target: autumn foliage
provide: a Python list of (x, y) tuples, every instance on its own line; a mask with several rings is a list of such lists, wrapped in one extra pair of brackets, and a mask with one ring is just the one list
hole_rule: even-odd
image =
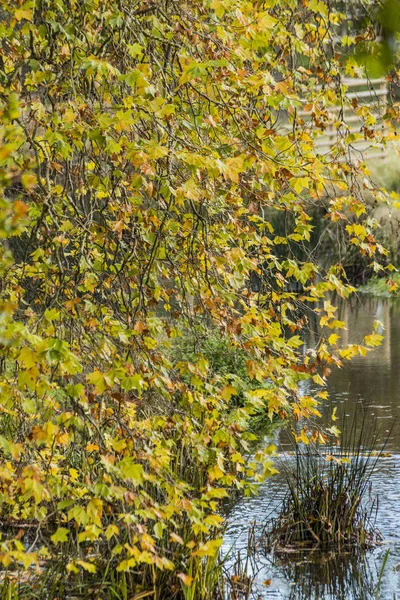
[[(386, 251), (376, 239), (376, 225), (363, 198), (366, 189), (380, 201), (388, 201), (383, 191), (375, 191), (342, 116), (344, 105), (357, 112), (380, 142), (393, 134), (376, 130), (368, 112), (347, 101), (341, 75), (354, 68), (354, 58), (342, 54), (336, 42), (341, 15), (321, 0), (162, 0), (135, 2), (124, 0), (3, 0), (0, 10), (0, 233), (2, 238), (0, 302), (1, 373), (0, 378), (0, 558), (4, 578), (30, 572), (31, 594), (42, 585), (62, 581), (63, 590), (75, 589), (86, 577), (104, 582), (100, 597), (114, 584), (123, 598), (151, 590), (155, 597), (207, 598), (212, 592), (209, 579), (220, 543), (221, 501), (235, 491), (250, 493), (274, 470), (268, 443), (253, 453), (256, 436), (249, 427), (255, 414), (264, 415), (265, 423), (293, 422), (318, 415), (318, 403), (327, 397), (323, 387), (331, 369), (380, 341), (376, 331), (360, 345), (342, 347), (331, 292), (347, 297), (352, 290), (341, 261), (318, 264), (314, 252), (312, 211), (317, 208), (344, 248), (354, 247), (376, 271), (387, 265)], [(217, 372), (195, 344), (213, 331), (231, 348), (243, 353), (249, 381), (238, 402), (240, 384), (236, 373)], [(314, 348), (303, 349), (303, 333), (312, 310), (328, 332)], [(331, 152), (319, 152), (317, 142), (330, 126), (337, 138)], [(180, 339), (193, 339), (194, 353), (176, 358)], [(315, 396), (299, 394), (299, 381), (313, 381)], [(296, 433), (304, 440), (316, 435), (311, 425)], [(275, 233), (273, 218), (285, 223), (285, 235)], [(310, 119), (296, 116), (305, 106)], [(387, 112), (387, 125), (396, 111)]]

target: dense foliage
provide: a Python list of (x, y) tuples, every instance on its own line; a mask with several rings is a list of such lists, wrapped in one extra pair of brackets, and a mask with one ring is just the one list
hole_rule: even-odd
[[(220, 542), (221, 502), (233, 489), (251, 493), (273, 469), (269, 444), (250, 454), (255, 436), (248, 427), (254, 415), (291, 422), (318, 415), (318, 402), (327, 397), (324, 389), (312, 396), (299, 392), (299, 382), (307, 380), (322, 387), (332, 367), (380, 342), (376, 331), (359, 346), (340, 347), (340, 327), (328, 294), (335, 291), (344, 298), (352, 291), (340, 260), (353, 245), (377, 272), (386, 261), (384, 248), (375, 240), (376, 223), (362, 198), (366, 188), (379, 201), (388, 201), (383, 191), (375, 191), (360, 153), (351, 145), (359, 138), (384, 142), (387, 137), (368, 108), (347, 101), (341, 75), (364, 75), (353, 55), (344, 56), (337, 45), (341, 15), (322, 0), (140, 0), (3, 0), (0, 10), (0, 229), (3, 240), (1, 260), (0, 491), (0, 561), (11, 578), (24, 570), (30, 573), (30, 597), (44, 597), (43, 585), (77, 590), (78, 581), (103, 581), (97, 596), (126, 598), (150, 590), (156, 598), (185, 594), (187, 598), (206, 598), (213, 590), (210, 579)], [(322, 210), (337, 242), (340, 261), (320, 267), (314, 258), (312, 210)], [(241, 358), (239, 373), (212, 365), (196, 340), (218, 330), (227, 348)], [(327, 333), (314, 348), (304, 348), (302, 333), (308, 324), (307, 311), (315, 310)], [(351, 133), (342, 117), (347, 104), (365, 123), (360, 133)], [(320, 153), (315, 142), (330, 128), (337, 138), (330, 152)], [(176, 358), (179, 337), (193, 336), (194, 351)], [(304, 440), (320, 435), (309, 425), (297, 433)], [(284, 225), (284, 235), (274, 232), (274, 218)], [(388, 122), (397, 115), (394, 107), (387, 111)], [(311, 118), (297, 116), (304, 107)]]

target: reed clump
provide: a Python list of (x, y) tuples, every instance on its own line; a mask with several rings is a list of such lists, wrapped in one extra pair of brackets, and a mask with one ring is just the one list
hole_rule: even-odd
[(355, 439), (355, 429), (352, 434), (355, 443), (347, 443), (334, 449), (313, 444), (296, 447), (294, 469), (286, 468), (288, 491), (279, 514), (265, 526), (263, 539), (268, 548), (280, 552), (310, 548), (343, 550), (350, 548), (367, 549), (379, 543), (381, 536), (374, 526), (377, 508), (377, 499), (371, 496), (371, 477), (383, 450), (377, 451), (375, 444), (376, 437), (372, 436), (372, 442), (365, 444), (365, 422)]

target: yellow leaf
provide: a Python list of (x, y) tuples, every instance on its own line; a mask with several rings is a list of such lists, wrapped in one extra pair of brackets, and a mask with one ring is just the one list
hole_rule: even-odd
[(31, 9), (26, 9), (23, 8), (15, 10), (14, 15), (15, 20), (18, 22), (22, 20), (32, 21), (33, 15), (33, 10)]
[(20, 351), (18, 359), (23, 363), (25, 367), (29, 369), (35, 365), (38, 359), (38, 358), (34, 352), (29, 348), (25, 347)]
[(97, 451), (99, 450), (99, 446), (97, 444), (89, 443), (88, 445), (87, 443), (86, 450), (89, 452)]
[(77, 560), (75, 564), (76, 564), (80, 566), (86, 571), (90, 573), (96, 573), (96, 566), (92, 563), (85, 561), (81, 560)]
[(220, 479), (224, 476), (224, 472), (216, 465), (215, 466), (210, 468), (208, 471), (209, 476), (211, 480), (216, 480)]
[(75, 119), (75, 114), (71, 109), (67, 109), (64, 114), (64, 120), (66, 123), (70, 123), (74, 121)]
[(379, 346), (381, 342), (384, 338), (385, 337), (381, 335), (376, 333), (373, 333), (364, 337), (365, 343), (368, 346), (374, 347)]
[(26, 190), (30, 190), (34, 189), (37, 183), (37, 178), (35, 174), (31, 173), (24, 173), (21, 178), (22, 185), (23, 185)]
[(223, 519), (220, 515), (214, 514), (210, 514), (212, 515), (208, 515), (204, 520), (204, 522), (208, 525), (215, 527), (219, 526), (223, 520)]
[(213, 540), (210, 540), (201, 545), (194, 553), (193, 551), (193, 556), (198, 556), (202, 557), (207, 556), (211, 557), (215, 556), (219, 549), (222, 543), (222, 539), (217, 539)]
[(69, 471), (70, 476), (73, 481), (77, 480), (79, 476), (79, 472), (74, 468), (70, 468)]
[(305, 431), (303, 430), (302, 429), (299, 435), (295, 433), (294, 434), (294, 435), (296, 442), (301, 442), (305, 444), (309, 444), (310, 441)]
[(331, 334), (328, 339), (328, 342), (331, 346), (336, 344), (340, 336), (336, 334)]
[(66, 569), (68, 572), (79, 573), (79, 570), (74, 563), (68, 563), (66, 567)]
[(119, 533), (119, 527), (114, 524), (110, 524), (107, 528), (105, 534), (106, 539), (109, 540), (115, 535), (116, 537)]
[(317, 374), (313, 376), (313, 381), (319, 385), (323, 386), (327, 385), (326, 384), (319, 374)]
[(181, 579), (185, 586), (189, 587), (191, 586), (194, 578), (184, 573), (179, 573), (178, 572), (177, 577)]
[(220, 395), (225, 401), (229, 401), (232, 395), (236, 395), (237, 393), (237, 389), (232, 386), (225, 386), (221, 391)]

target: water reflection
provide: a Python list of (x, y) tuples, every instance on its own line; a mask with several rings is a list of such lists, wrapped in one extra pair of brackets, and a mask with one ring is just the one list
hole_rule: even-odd
[[(334, 368), (328, 379), (329, 401), (321, 403), (319, 409), (322, 414), (322, 423), (329, 423), (334, 408), (340, 423), (345, 419), (352, 422), (355, 417), (361, 423), (360, 414), (365, 410), (371, 418), (371, 427), (376, 418), (378, 425), (380, 442), (388, 442), (388, 450), (400, 453), (400, 435), (395, 423), (400, 423), (400, 404), (399, 387), (397, 375), (400, 371), (400, 300), (380, 299), (360, 296), (349, 301), (338, 300), (331, 302), (338, 307), (337, 318), (347, 324), (346, 329), (336, 332), (341, 335), (339, 343), (343, 346), (350, 344), (363, 344), (363, 337), (372, 332), (376, 319), (384, 325), (378, 332), (385, 335), (381, 346), (371, 351), (365, 356), (356, 356), (350, 361), (344, 361), (343, 368)], [(310, 330), (305, 340), (304, 351), (316, 345), (322, 333), (316, 316), (310, 313)], [(313, 390), (312, 380), (302, 382), (303, 394), (311, 394)], [(280, 436), (275, 442), (286, 448), (285, 433), (281, 432)], [(390, 432), (390, 440), (385, 440)], [(328, 330), (325, 335), (333, 332)]]
[(362, 553), (348, 554), (325, 553), (320, 554), (279, 557), (275, 559), (275, 563), (282, 571), (288, 582), (296, 582), (291, 588), (289, 600), (347, 600), (351, 598), (355, 600), (375, 600), (378, 583), (377, 574), (372, 571), (369, 564)]
[(362, 343), (363, 336), (371, 332), (376, 318), (382, 322), (384, 327), (383, 335), (385, 336), (381, 346), (364, 357), (359, 356), (346, 363), (343, 368), (333, 370), (329, 380), (331, 403), (321, 407), (324, 419), (329, 420), (332, 407), (336, 407), (339, 418), (349, 415), (350, 421), (363, 408), (368, 410), (371, 418), (376, 417), (380, 426), (381, 437), (382, 441), (392, 428), (392, 434), (387, 446), (393, 451), (400, 452), (400, 437), (395, 425), (400, 416), (400, 404), (398, 376), (400, 372), (400, 302), (387, 299), (361, 298), (362, 299), (339, 303), (338, 317), (347, 323), (347, 329), (341, 333), (341, 341), (345, 344)]
[[(357, 301), (338, 303), (338, 318), (347, 322), (347, 330), (341, 333), (343, 343), (362, 343), (364, 335), (371, 333), (376, 318), (383, 323), (385, 338), (381, 347), (364, 357), (357, 357), (332, 373), (329, 379), (330, 402), (320, 406), (324, 423), (330, 423), (332, 410), (336, 407), (339, 424), (345, 415), (350, 422), (355, 418), (361, 423), (360, 414), (366, 410), (372, 428), (376, 420), (379, 426), (378, 433), (382, 442), (389, 436), (386, 449), (389, 453), (380, 459), (372, 484), (372, 494), (379, 497), (379, 507), (376, 526), (382, 533), (386, 541), (386, 545), (366, 554), (353, 557), (347, 555), (318, 557), (307, 555), (295, 558), (291, 556), (275, 558), (266, 555), (258, 557), (257, 590), (256, 597), (265, 599), (294, 600), (400, 600), (400, 437), (399, 433), (400, 419), (400, 301), (385, 299), (373, 299), (364, 297)], [(260, 524), (276, 512), (285, 493), (285, 479), (278, 475), (262, 486), (258, 497), (243, 499), (234, 507), (230, 515), (224, 548), (246, 548), (248, 525), (255, 520)], [(307, 342), (308, 347), (313, 346), (318, 338), (318, 327), (316, 322)], [(275, 441), (281, 448), (285, 446), (285, 434), (280, 432)], [(382, 575), (379, 591), (377, 585), (388, 550), (388, 560)], [(265, 580), (271, 580), (271, 585), (263, 586)]]

